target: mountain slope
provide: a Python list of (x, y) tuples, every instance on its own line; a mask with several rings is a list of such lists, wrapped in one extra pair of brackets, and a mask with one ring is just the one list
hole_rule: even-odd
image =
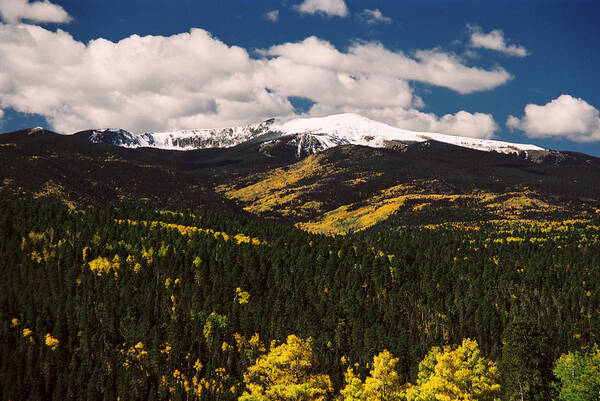
[(233, 179), (230, 183), (216, 187), (218, 192), (241, 205), (248, 212), (266, 217), (286, 219), (309, 231), (324, 233), (341, 233), (366, 229), (380, 224), (435, 223), (450, 221), (475, 221), (530, 218), (539, 219), (595, 216), (600, 205), (600, 191), (592, 183), (599, 177), (600, 160), (592, 158), (572, 164), (535, 163), (515, 155), (488, 153), (437, 142), (409, 144), (403, 151), (349, 145), (336, 147), (276, 169)]
[(486, 220), (531, 218), (536, 219), (593, 218), (600, 208), (600, 160), (590, 156), (566, 152), (550, 152), (534, 161), (521, 155), (479, 151), (436, 141), (414, 142), (386, 148), (342, 144), (311, 154), (306, 151), (298, 161), (296, 139), (305, 140), (304, 147), (320, 145), (309, 132), (297, 137), (286, 135), (264, 141), (259, 137), (228, 148), (211, 148), (182, 152), (142, 147), (134, 149), (89, 141), (89, 133), (68, 136), (42, 131), (24, 131), (0, 135), (0, 166), (0, 193), (16, 195), (29, 194), (37, 198), (56, 198), (77, 206), (127, 201), (151, 202), (161, 207), (182, 206), (237, 210), (292, 223), (306, 230), (330, 233), (342, 233), (374, 227), (466, 221), (477, 223)]

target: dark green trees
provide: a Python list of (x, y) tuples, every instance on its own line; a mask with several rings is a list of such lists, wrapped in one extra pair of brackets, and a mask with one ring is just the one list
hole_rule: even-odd
[(507, 326), (502, 336), (503, 349), (500, 364), (500, 369), (502, 376), (502, 385), (504, 400), (539, 401), (549, 400), (551, 396), (552, 367), (553, 361), (550, 355), (550, 343), (546, 334), (536, 322), (529, 318), (517, 317)]

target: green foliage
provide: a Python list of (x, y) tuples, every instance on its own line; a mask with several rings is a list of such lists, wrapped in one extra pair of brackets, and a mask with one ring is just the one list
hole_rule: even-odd
[(203, 329), (203, 334), (205, 339), (208, 344), (212, 343), (214, 338), (218, 331), (222, 331), (226, 329), (227, 325), (227, 317), (222, 315), (217, 314), (216, 312), (212, 312), (206, 320)]
[(502, 336), (503, 345), (500, 366), (502, 374), (504, 398), (510, 400), (550, 400), (552, 372), (552, 359), (550, 355), (550, 344), (547, 335), (537, 323), (529, 318), (516, 317), (507, 327)]
[(600, 348), (595, 344), (590, 350), (582, 351), (570, 352), (561, 356), (556, 362), (554, 369), (554, 373), (560, 382), (557, 386), (559, 392), (557, 400), (562, 401), (591, 401), (598, 400), (600, 396)]

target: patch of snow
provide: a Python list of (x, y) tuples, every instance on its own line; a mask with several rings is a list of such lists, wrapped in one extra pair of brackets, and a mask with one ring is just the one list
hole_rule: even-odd
[(45, 130), (43, 129), (45, 128), (38, 126), (33, 128), (26, 134), (28, 135), (32, 135), (37, 133), (41, 133)]

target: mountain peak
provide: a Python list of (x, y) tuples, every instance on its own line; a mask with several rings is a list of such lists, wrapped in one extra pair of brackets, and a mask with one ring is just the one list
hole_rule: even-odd
[[(535, 151), (545, 151), (545, 149), (529, 144), (521, 144), (485, 139), (458, 136), (438, 133), (410, 131), (373, 120), (355, 113), (343, 113), (320, 117), (300, 117), (289, 120), (269, 119), (259, 123), (246, 126), (215, 129), (190, 129), (167, 132), (150, 132), (138, 135), (123, 130), (111, 129), (90, 131), (89, 139), (94, 142), (100, 142), (129, 147), (152, 147), (171, 150), (191, 150), (205, 148), (230, 147), (249, 141), (269, 142), (278, 138), (302, 135), (311, 135), (311, 140), (301, 139), (288, 141), (290, 145), (295, 143), (299, 147), (311, 142), (311, 153), (343, 144), (359, 145), (373, 147), (392, 147), (401, 144), (424, 142), (431, 140), (482, 151), (493, 151), (508, 154)], [(297, 154), (306, 153), (298, 148)]]
[(341, 128), (342, 127), (351, 128), (354, 130), (371, 130), (375, 128), (383, 129), (386, 128), (394, 128), (384, 123), (376, 121), (355, 113), (342, 113), (319, 117), (294, 118), (279, 125), (287, 130), (300, 129), (308, 130), (329, 129)]
[(354, 113), (345, 113), (313, 118), (296, 118), (272, 127), (287, 134), (297, 134), (302, 133), (320, 135), (326, 134), (336, 136), (338, 140), (343, 140), (351, 144), (375, 147), (384, 147), (392, 143), (400, 143), (423, 142), (431, 140), (483, 151), (494, 151), (502, 153), (519, 153), (523, 151), (542, 151), (546, 149), (530, 144), (522, 144), (486, 139), (459, 136), (428, 132), (421, 132), (411, 131), (385, 124)]

